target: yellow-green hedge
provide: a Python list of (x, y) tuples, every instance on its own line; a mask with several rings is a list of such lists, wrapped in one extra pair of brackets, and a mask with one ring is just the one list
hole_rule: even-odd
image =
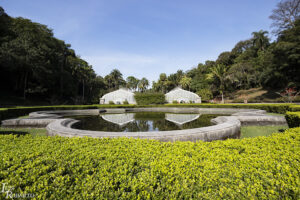
[(291, 105), (289, 110), (295, 112), (296, 111), (300, 111), (300, 105)]
[[(126, 138), (110, 139), (51, 137), (34, 137), (30, 135), (23, 136), (7, 135), (0, 135), (0, 150), (1, 154), (0, 167), (0, 184), (4, 183), (13, 188), (12, 193), (17, 194), (33, 194), (36, 199), (269, 199), (300, 199), (300, 128), (294, 128), (282, 133), (278, 133), (268, 137), (260, 137), (249, 139), (206, 142), (183, 142), (165, 143), (153, 140), (131, 139)], [(0, 193), (0, 199), (5, 198), (6, 193)]]

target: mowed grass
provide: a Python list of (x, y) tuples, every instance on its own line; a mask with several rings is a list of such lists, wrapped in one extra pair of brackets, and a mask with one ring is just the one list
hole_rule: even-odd
[(284, 130), (288, 129), (288, 126), (286, 125), (279, 125), (273, 126), (269, 125), (271, 126), (242, 126), (241, 129), (241, 139), (243, 138), (247, 138), (261, 136), (268, 136), (272, 134), (273, 133), (283, 132)]
[(24, 135), (29, 134), (35, 136), (47, 136), (47, 130), (44, 128), (6, 128), (0, 127), (0, 135), (6, 135), (11, 134), (20, 135)]

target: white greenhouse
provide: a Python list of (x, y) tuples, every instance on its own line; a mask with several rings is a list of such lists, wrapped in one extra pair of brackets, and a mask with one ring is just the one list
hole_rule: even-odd
[(201, 97), (200, 97), (196, 94), (192, 92), (185, 90), (179, 87), (176, 88), (165, 94), (166, 101), (169, 103), (174, 103), (172, 102), (177, 101), (179, 103), (191, 103), (189, 102), (196, 103), (201, 103)]
[(129, 104), (136, 104), (136, 102), (134, 98), (134, 93), (124, 88), (121, 88), (121, 89), (108, 93), (102, 96), (102, 98), (100, 98), (100, 104), (109, 104), (110, 101), (114, 102), (116, 104), (123, 104), (124, 101), (128, 101)]

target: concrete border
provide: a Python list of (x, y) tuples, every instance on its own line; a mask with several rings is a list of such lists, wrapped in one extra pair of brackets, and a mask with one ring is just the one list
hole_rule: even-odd
[[(147, 139), (156, 139), (162, 141), (195, 141), (199, 140), (208, 141), (225, 139), (230, 138), (239, 138), (241, 125), (278, 125), (287, 124), (283, 116), (276, 116), (266, 115), (266, 111), (262, 110), (252, 109), (219, 108), (191, 108), (169, 107), (153, 107), (151, 108), (135, 108), (113, 109), (101, 109), (79, 110), (44, 111), (30, 113), (29, 118), (23, 119), (14, 119), (2, 121), (2, 126), (10, 127), (11, 126), (42, 126), (47, 128), (48, 135), (57, 135), (69, 137), (77, 136), (82, 137), (86, 136), (91, 137), (99, 137), (97, 138), (109, 137), (113, 138), (118, 137), (129, 137)], [(179, 130), (169, 131), (143, 132), (114, 132), (92, 131), (75, 129), (71, 127), (79, 121), (68, 118), (60, 119), (64, 116), (83, 115), (97, 115), (104, 112), (109, 113), (140, 112), (160, 112), (183, 113), (221, 114), (232, 116), (222, 116), (212, 119), (213, 126), (199, 128)]]

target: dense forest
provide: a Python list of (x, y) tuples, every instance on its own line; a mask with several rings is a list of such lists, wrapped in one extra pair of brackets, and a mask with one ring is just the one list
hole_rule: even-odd
[(18, 98), (23, 105), (27, 102), (46, 104), (82, 104), (97, 103), (100, 97), (105, 93), (122, 87), (126, 87), (134, 91), (145, 92), (167, 92), (178, 86), (197, 93), (206, 101), (216, 96), (227, 96), (234, 91), (260, 87), (280, 91), (286, 88), (293, 88), (293, 92), (300, 89), (300, 0), (287, 0), (279, 3), (270, 16), (273, 21), (273, 34), (278, 38), (271, 43), (267, 31), (262, 30), (252, 33), (252, 37), (236, 44), (231, 51), (222, 52), (215, 61), (207, 61), (185, 72), (180, 70), (173, 74), (168, 75), (161, 73), (158, 80), (152, 83), (152, 88), (148, 89), (149, 81), (145, 78), (139, 79), (130, 75), (125, 81), (121, 72), (115, 69), (105, 77), (98, 76), (90, 65), (78, 56), (69, 44), (54, 37), (51, 29), (44, 25), (20, 17), (14, 18), (9, 16), (1, 6), (0, 9), (0, 76), (1, 104), (14, 104)]

